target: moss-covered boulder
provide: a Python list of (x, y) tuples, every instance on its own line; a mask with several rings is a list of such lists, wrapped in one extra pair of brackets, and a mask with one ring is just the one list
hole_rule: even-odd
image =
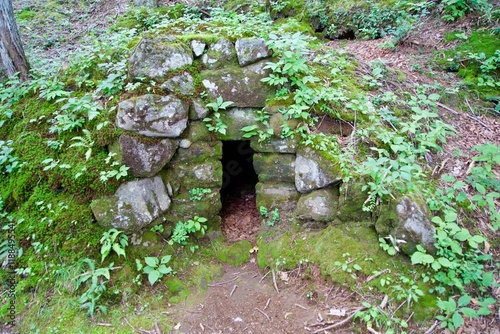
[(105, 228), (115, 228), (127, 232), (136, 232), (153, 223), (161, 223), (163, 220), (163, 214), (169, 209), (171, 202), (161, 178), (158, 177), (126, 182), (120, 186), (114, 195), (105, 197), (92, 201), (90, 206), (95, 217), (98, 223)]
[(266, 154), (258, 153), (254, 155), (253, 160), (254, 169), (258, 175), (259, 181), (263, 182), (268, 181), (293, 183), (295, 179), (295, 155), (291, 154)]
[(245, 66), (256, 62), (263, 59), (271, 56), (271, 53), (267, 47), (265, 41), (260, 38), (241, 38), (236, 41), (235, 46), (236, 51), (238, 60), (240, 66)]
[(135, 132), (146, 136), (157, 137), (178, 137), (184, 130), (187, 126), (188, 118), (189, 104), (171, 95), (163, 96), (148, 94), (124, 101), (119, 104), (117, 116), (117, 124), (119, 128)]
[(378, 233), (383, 237), (391, 235), (397, 239), (406, 241), (399, 246), (406, 254), (411, 255), (416, 249), (416, 245), (420, 244), (430, 253), (435, 252), (435, 229), (430, 219), (430, 214), (424, 200), (414, 194), (413, 199), (406, 196), (382, 206), (380, 210), (381, 213), (376, 222), (375, 227)]
[(302, 193), (309, 192), (313, 190), (322, 188), (331, 184), (339, 183), (341, 180), (341, 173), (337, 163), (331, 161), (308, 147), (300, 149), (297, 153), (297, 157), (295, 165), (295, 184), (298, 191)]
[(193, 142), (188, 148), (179, 148), (176, 155), (172, 161), (173, 164), (185, 164), (200, 163), (204, 162), (208, 160), (215, 159), (220, 160), (222, 157), (222, 142), (220, 141), (204, 142), (206, 141), (201, 141), (197, 142)]
[(137, 177), (151, 177), (155, 175), (168, 163), (175, 153), (178, 145), (177, 140), (167, 139), (144, 139), (126, 134), (120, 136), (118, 143), (122, 162), (122, 163), (129, 167), (129, 173)]
[(236, 52), (233, 44), (230, 40), (222, 38), (218, 41), (212, 45), (210, 45), (207, 52), (203, 54), (202, 61), (205, 66), (210, 69), (215, 69), (224, 67), (232, 63), (235, 63), (237, 59)]
[(220, 188), (222, 185), (222, 163), (217, 159), (212, 158), (201, 162), (182, 161), (169, 163), (163, 177), (166, 180), (175, 188), (177, 183), (180, 188), (184, 189), (199, 188)]
[(218, 259), (231, 265), (239, 267), (250, 260), (251, 255), (250, 251), (252, 248), (252, 244), (247, 240), (242, 240), (223, 247), (218, 251), (216, 255)]
[(300, 197), (300, 193), (296, 189), (294, 183), (267, 183), (259, 182), (256, 186), (256, 203), (257, 207), (263, 206), (269, 209), (274, 208), (278, 208), (285, 211), (290, 211), (294, 210)]
[(260, 62), (241, 68), (237, 66), (227, 66), (219, 70), (209, 70), (201, 72), (202, 82), (210, 97), (214, 100), (221, 96), (224, 101), (233, 101), (233, 107), (244, 107), (263, 108), (269, 95), (273, 92), (268, 86), (263, 84), (260, 80), (269, 75), (263, 68), (265, 65), (265, 61)]
[(293, 138), (277, 138), (273, 137), (268, 141), (259, 142), (256, 140), (251, 140), (251, 148), (257, 152), (268, 153), (296, 153), (298, 144), (300, 139), (296, 136)]
[(186, 129), (179, 138), (186, 139), (187, 139), (192, 142), (203, 141), (209, 141), (211, 138), (211, 133), (208, 129), (206, 125), (206, 123), (198, 121), (191, 121)]
[(161, 85), (161, 88), (168, 92), (173, 93), (184, 95), (193, 95), (195, 92), (194, 78), (187, 72), (183, 72), (170, 78)]
[(368, 196), (366, 192), (361, 190), (365, 184), (363, 180), (357, 180), (350, 182), (342, 183), (339, 190), (340, 194), (339, 199), (338, 219), (343, 222), (358, 221), (358, 222), (365, 221), (372, 221), (372, 216), (371, 212), (363, 210), (363, 206)]
[(338, 206), (339, 205), (338, 194), (331, 188), (327, 188), (314, 191), (308, 194), (305, 194), (301, 196), (294, 211), (294, 216), (302, 220), (312, 220), (320, 222), (331, 222), (336, 218)]
[(249, 108), (233, 108), (229, 110), (221, 113), (221, 121), (227, 126), (225, 134), (217, 133), (216, 134), (217, 139), (222, 140), (241, 140), (246, 133), (241, 129), (248, 126), (256, 126), (265, 131), (265, 126), (261, 123), (257, 121), (257, 109)]
[(191, 47), (179, 41), (172, 37), (157, 36), (145, 36), (134, 49), (130, 57), (128, 67), (129, 77), (133, 80), (140, 78), (145, 78), (160, 82), (171, 72), (182, 67), (191, 65), (193, 62), (193, 57)]
[(167, 220), (175, 223), (179, 221), (185, 221), (191, 219), (195, 216), (203, 217), (208, 219), (212, 219), (218, 214), (222, 207), (220, 198), (220, 194), (217, 188), (213, 188), (210, 193), (203, 196), (198, 200), (193, 199), (187, 190), (186, 190), (172, 198), (172, 204), (165, 216)]

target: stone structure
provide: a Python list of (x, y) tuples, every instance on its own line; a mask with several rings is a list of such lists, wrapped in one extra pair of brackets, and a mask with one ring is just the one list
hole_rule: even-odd
[[(367, 195), (362, 192), (362, 182), (343, 184), (339, 167), (335, 157), (302, 145), (297, 138), (281, 138), (281, 125), (285, 122), (292, 127), (298, 124), (291, 120), (285, 120), (276, 107), (267, 106), (266, 102), (273, 91), (260, 80), (270, 74), (263, 68), (271, 55), (262, 39), (240, 39), (234, 42), (224, 39), (211, 43), (198, 40), (187, 41), (164, 36), (146, 36), (137, 46), (129, 60), (128, 75), (133, 80), (144, 78), (157, 82), (164, 91), (160, 95), (148, 94), (121, 101), (117, 115), (117, 126), (126, 131), (112, 148), (121, 162), (130, 167), (130, 174), (141, 179), (123, 184), (114, 195), (94, 201), (91, 206), (97, 221), (106, 226), (112, 226), (132, 233), (147, 226), (161, 222), (173, 223), (199, 216), (205, 217), (215, 226), (220, 221), (219, 212), (221, 208), (220, 193), (223, 181), (222, 140), (246, 140), (242, 128), (250, 126), (274, 134), (269, 141), (259, 142), (256, 137), (250, 139), (254, 151), (253, 162), (258, 178), (256, 189), (257, 207), (263, 206), (270, 210), (277, 208), (305, 222), (323, 224), (333, 222), (372, 221), (371, 214), (361, 210)], [(400, 239), (411, 234), (413, 243), (423, 239), (429, 244), (429, 226), (420, 222), (424, 221), (425, 211), (415, 203), (403, 200), (393, 208), (394, 215), (388, 225), (382, 217), (376, 223), (381, 226), (392, 226), (388, 229), (378, 228), (381, 234), (395, 233)], [(206, 104), (220, 98), (234, 103), (220, 114), (220, 119), (227, 127), (225, 133), (209, 132), (203, 119), (215, 117)], [(190, 199), (189, 191), (194, 188), (210, 188), (212, 192), (196, 202)], [(258, 122), (258, 114), (264, 108), (270, 115), (269, 122)]]

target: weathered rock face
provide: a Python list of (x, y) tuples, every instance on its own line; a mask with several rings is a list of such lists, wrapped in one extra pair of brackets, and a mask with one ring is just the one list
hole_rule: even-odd
[(396, 239), (406, 241), (406, 243), (400, 245), (401, 250), (410, 256), (416, 249), (416, 245), (421, 244), (428, 252), (435, 253), (435, 229), (429, 218), (429, 214), (423, 200), (415, 201), (406, 196), (381, 208), (382, 213), (376, 222), (375, 227), (378, 233), (382, 236), (393, 235)]
[(197, 57), (201, 56), (205, 50), (206, 46), (206, 43), (196, 40), (192, 40), (191, 42), (191, 46), (194, 56)]
[(135, 137), (125, 134), (120, 136), (119, 141), (121, 157), (124, 164), (130, 167), (129, 172), (136, 177), (151, 177), (158, 173), (170, 160), (175, 153), (178, 145), (177, 141), (169, 139), (151, 139), (144, 142)]
[(332, 189), (320, 189), (301, 196), (297, 204), (294, 214), (297, 218), (305, 220), (312, 220), (322, 222), (329, 222), (335, 219), (336, 217), (338, 205), (338, 197)]
[(297, 191), (293, 183), (263, 183), (259, 182), (256, 186), (256, 202), (257, 208), (263, 206), (269, 209), (275, 208), (279, 208), (280, 210), (291, 211), (295, 208), (299, 199), (300, 195)]
[(340, 171), (336, 168), (335, 164), (315, 152), (311, 148), (306, 148), (301, 150), (297, 153), (297, 157), (295, 165), (295, 184), (298, 191), (304, 193), (330, 185), (341, 181), (341, 176)]
[(255, 140), (251, 141), (251, 148), (257, 152), (270, 153), (292, 153), (292, 154), (296, 153), (298, 144), (298, 136), (293, 138), (283, 138), (285, 139), (277, 138), (272, 138), (271, 140), (263, 142), (259, 142)]
[(262, 59), (267, 58), (271, 56), (271, 54), (265, 43), (264, 39), (247, 38), (243, 38), (236, 41), (235, 46), (239, 64), (241, 66), (245, 66), (253, 63)]
[(105, 228), (114, 228), (122, 230), (126, 232), (135, 232), (153, 223), (161, 223), (163, 220), (163, 215), (170, 207), (171, 201), (166, 192), (164, 184), (159, 176), (125, 183), (121, 185), (113, 196), (105, 197), (92, 201), (91, 208), (98, 223)]
[(117, 126), (125, 130), (129, 130), (146, 136), (157, 137), (178, 137), (184, 130), (187, 126), (188, 118), (189, 105), (185, 102), (173, 96), (161, 96), (148, 94), (119, 103), (119, 109), (117, 115)]
[(263, 182), (265, 181), (293, 183), (295, 178), (295, 155), (291, 154), (254, 154), (253, 161), (255, 171), (258, 175), (259, 181)]
[(134, 0), (133, 5), (139, 7), (145, 7), (154, 8), (158, 7), (158, 0)]
[(154, 36), (155, 37), (144, 37), (136, 47), (130, 57), (129, 62), (129, 77), (133, 80), (139, 78), (145, 78), (157, 81), (161, 81), (168, 73), (176, 69), (192, 64), (193, 60), (192, 50), (189, 46), (178, 41), (174, 38)]
[(185, 193), (173, 198), (171, 207), (166, 215), (167, 220), (175, 222), (180, 220), (185, 221), (191, 219), (195, 216), (201, 216), (205, 218), (210, 219), (214, 217), (218, 214), (222, 207), (220, 196), (218, 189), (212, 189), (212, 193), (204, 195), (200, 201), (195, 201), (191, 200), (189, 195)]
[(267, 72), (263, 70), (264, 62), (259, 63), (243, 68), (235, 66), (231, 67), (228, 66), (220, 70), (211, 70), (201, 72), (202, 79), (202, 83), (206, 89), (210, 97), (215, 100), (220, 96), (226, 101), (233, 101), (232, 107), (248, 107), (261, 108), (265, 106), (266, 100), (272, 90), (266, 85), (262, 84), (261, 79), (267, 76)]
[[(217, 133), (216, 135), (218, 139), (223, 140), (241, 140), (244, 133), (241, 129), (247, 126), (256, 124), (257, 111), (256, 109), (248, 108), (233, 108), (229, 110), (221, 112), (221, 121), (227, 125), (226, 133), (224, 134)], [(260, 123), (257, 124), (264, 130), (264, 126)]]
[(210, 69), (214, 69), (221, 68), (231, 63), (235, 62), (237, 58), (233, 43), (227, 39), (221, 39), (214, 44), (210, 46), (206, 54), (203, 54), (202, 61), (205, 66)]
[(184, 95), (192, 95), (195, 93), (194, 80), (192, 76), (188, 73), (184, 72), (171, 78), (161, 85), (161, 87), (171, 93), (178, 93)]
[(343, 222), (356, 221), (372, 221), (371, 212), (363, 211), (363, 206), (368, 196), (367, 193), (361, 190), (365, 182), (362, 180), (357, 180), (353, 182), (343, 183), (340, 185), (339, 196), (339, 202), (338, 219)]
[(199, 120), (203, 119), (208, 116), (209, 110), (205, 107), (205, 103), (201, 100), (202, 99), (196, 98), (192, 100), (192, 105), (189, 112), (189, 119), (192, 120)]

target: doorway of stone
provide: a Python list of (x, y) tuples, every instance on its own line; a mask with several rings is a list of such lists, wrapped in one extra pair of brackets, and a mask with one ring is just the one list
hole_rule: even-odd
[(248, 240), (254, 243), (259, 227), (259, 215), (256, 206), (256, 198), (255, 187), (258, 181), (258, 177), (253, 166), (253, 156), (255, 152), (250, 146), (250, 141), (223, 141), (222, 165), (223, 167), (223, 183), (221, 189), (221, 195), (222, 209), (220, 213), (222, 220), (221, 224), (223, 234), (229, 241)]

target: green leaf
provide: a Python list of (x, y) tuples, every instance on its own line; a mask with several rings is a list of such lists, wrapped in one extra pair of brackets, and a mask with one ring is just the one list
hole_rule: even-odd
[(458, 306), (461, 307), (466, 306), (470, 303), (471, 299), (472, 298), (468, 295), (462, 295), (458, 300)]
[(434, 256), (417, 251), (413, 253), (411, 257), (412, 264), (431, 264), (433, 261), (434, 263)]
[(161, 264), (165, 264), (169, 262), (171, 259), (171, 255), (165, 255), (167, 256), (163, 256), (161, 260)]
[(113, 247), (113, 249), (116, 253), (118, 256), (123, 255), (126, 259), (126, 255), (125, 251), (119, 244), (115, 243), (114, 242), (112, 249)]
[(482, 184), (478, 183), (476, 183), (475, 187), (478, 192), (483, 195), (486, 193), (486, 189)]
[(475, 310), (471, 308), (464, 307), (459, 310), (466, 316), (472, 318), (477, 318), (479, 317), (476, 311)]
[(439, 263), (444, 267), (448, 268), (453, 267), (453, 265), (448, 259), (443, 257), (439, 257), (438, 260)]
[(158, 269), (158, 270), (161, 274), (165, 275), (169, 274), (173, 271), (171, 267), (166, 267), (165, 265), (161, 265)]
[(463, 325), (464, 321), (462, 315), (460, 313), (456, 312), (455, 312), (452, 317), (452, 321), (455, 328), (458, 328)]
[(435, 93), (431, 94), (428, 97), (429, 100), (434, 101), (438, 101), (440, 99), (440, 95)]
[(157, 258), (155, 257), (147, 257), (144, 259), (147, 265), (153, 267), (157, 267), (159, 262)]
[(160, 277), (160, 273), (158, 271), (154, 270), (152, 270), (148, 275), (148, 280), (152, 286), (157, 282)]

